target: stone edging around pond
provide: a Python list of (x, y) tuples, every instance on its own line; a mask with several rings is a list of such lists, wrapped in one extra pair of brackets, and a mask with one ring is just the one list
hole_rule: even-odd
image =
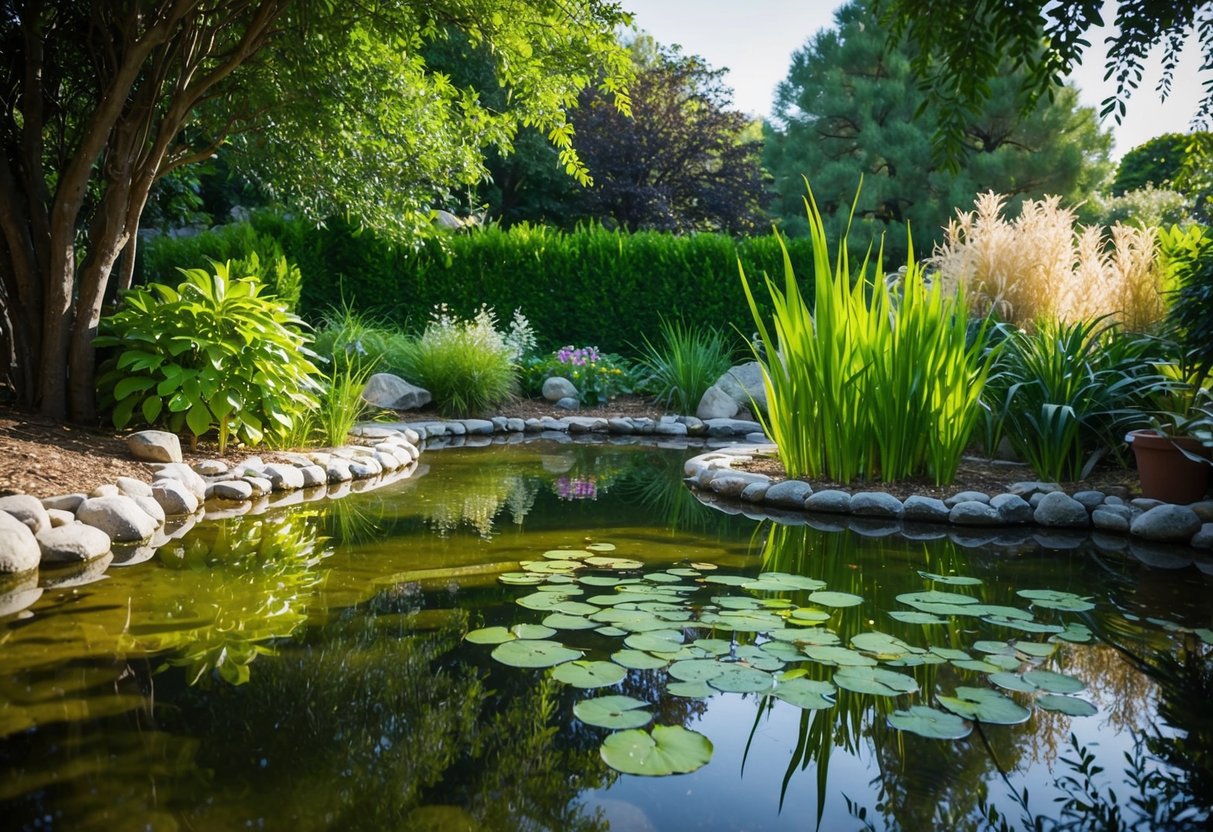
[[(905, 530), (905, 525), (946, 526), (972, 532), (1030, 526), (1052, 533), (1081, 531), (1123, 536), (1148, 544), (1171, 544), (1203, 550), (1213, 550), (1213, 500), (1181, 506), (1143, 498), (1128, 500), (1098, 491), (1082, 491), (1067, 495), (1057, 484), (1036, 481), (1013, 483), (1006, 494), (990, 495), (973, 491), (960, 492), (946, 500), (914, 494), (903, 501), (882, 491), (814, 490), (808, 482), (792, 479), (777, 481), (766, 475), (733, 469), (733, 464), (776, 452), (775, 445), (749, 445), (718, 448), (686, 460), (684, 466), (685, 482), (700, 493), (713, 495), (706, 503), (721, 499), (741, 502), (765, 512), (795, 512), (809, 517), (848, 516), (864, 522), (874, 521), (886, 534), (901, 531), (908, 537), (923, 538), (915, 529)], [(824, 526), (844, 528), (827, 520)]]
[[(575, 416), (522, 420), (499, 416), (487, 419), (376, 423), (357, 426), (354, 434), (370, 443), (304, 453), (276, 453), (287, 462), (266, 463), (253, 456), (229, 470), (223, 462), (207, 459), (191, 466), (181, 462), (158, 462), (151, 484), (125, 476), (88, 494), (76, 493), (40, 499), (30, 495), (0, 496), (0, 576), (88, 564), (89, 574), (98, 574), (110, 565), (132, 565), (149, 559), (159, 546), (182, 536), (200, 520), (259, 513), (268, 509), (374, 489), (409, 477), (416, 471), (421, 449), (547, 438), (564, 441), (608, 435), (674, 440), (690, 437), (732, 442), (746, 436), (765, 441), (756, 422), (728, 419), (700, 420), (694, 417), (610, 418)], [(164, 449), (162, 459), (171, 458), (172, 449)]]

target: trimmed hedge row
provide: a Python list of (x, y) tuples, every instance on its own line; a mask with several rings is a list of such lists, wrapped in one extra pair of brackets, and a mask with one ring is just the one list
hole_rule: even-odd
[[(680, 318), (690, 323), (736, 328), (748, 336), (754, 328), (738, 275), (739, 258), (753, 284), (764, 272), (782, 281), (782, 254), (774, 235), (735, 240), (720, 234), (681, 236), (653, 232), (629, 234), (595, 227), (567, 233), (544, 227), (486, 228), (424, 243), (417, 249), (396, 245), (337, 220), (322, 227), (270, 215), (258, 215), (251, 221), (258, 235), (272, 237), (302, 273), (303, 286), (298, 312), (312, 321), (345, 302), (357, 311), (413, 329), (421, 329), (434, 306), (445, 303), (455, 313), (469, 317), (483, 303), (495, 308), (503, 320), (520, 307), (546, 350), (565, 344), (593, 344), (606, 351), (634, 352), (646, 336), (655, 338), (661, 316)], [(812, 275), (811, 241), (804, 238), (785, 241), (798, 275)], [(171, 258), (165, 250), (178, 242), (161, 239), (152, 244), (158, 263)]]

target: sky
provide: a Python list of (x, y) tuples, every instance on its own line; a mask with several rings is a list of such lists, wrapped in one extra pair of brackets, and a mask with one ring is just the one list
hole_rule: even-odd
[[(776, 85), (785, 78), (793, 55), (816, 31), (833, 25), (833, 11), (843, 3), (832, 0), (623, 0), (623, 6), (633, 13), (635, 25), (663, 44), (680, 44), (686, 52), (702, 56), (713, 68), (728, 67), (727, 81), (734, 90), (734, 107), (757, 116), (769, 117)], [(1149, 62), (1141, 85), (1128, 102), (1124, 122), (1118, 126), (1109, 118), (1103, 124), (1114, 136), (1113, 158), (1155, 136), (1170, 132), (1187, 132), (1201, 94), (1198, 76), (1199, 51), (1192, 38), (1182, 54), (1171, 95), (1164, 104), (1153, 90), (1160, 73), (1158, 57)], [(1089, 32), (1087, 39), (1092, 43), (1072, 79), (1079, 88), (1081, 102), (1098, 110), (1101, 100), (1114, 92), (1113, 82), (1103, 82), (1105, 48), (1103, 44), (1108, 29)], [(1109, 3), (1104, 10), (1104, 20), (1113, 20), (1114, 6)]]

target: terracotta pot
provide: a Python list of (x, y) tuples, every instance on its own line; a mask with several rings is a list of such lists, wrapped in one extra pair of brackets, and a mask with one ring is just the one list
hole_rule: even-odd
[(1193, 437), (1165, 437), (1149, 430), (1138, 430), (1127, 434), (1125, 438), (1133, 447), (1144, 497), (1161, 500), (1169, 503), (1186, 504), (1200, 501), (1208, 489), (1212, 467), (1209, 463), (1196, 462), (1182, 454), (1179, 448), (1209, 460), (1213, 449), (1205, 447)]

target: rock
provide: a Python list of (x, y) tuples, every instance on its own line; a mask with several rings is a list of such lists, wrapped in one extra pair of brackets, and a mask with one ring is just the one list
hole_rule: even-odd
[(1188, 505), (1193, 510), (1203, 523), (1213, 523), (1213, 500), (1208, 500)]
[(207, 483), (205, 479), (186, 464), (166, 464), (159, 467), (153, 478), (153, 486), (156, 480), (166, 479), (180, 480), (193, 495), (200, 500), (204, 499)]
[(263, 470), (263, 474), (271, 483), (274, 491), (295, 490), (303, 487), (304, 479), (299, 469), (293, 465), (279, 463), (267, 464)]
[(271, 481), (263, 477), (257, 476), (244, 476), (241, 481), (247, 482), (253, 490), (253, 497), (258, 498), (269, 494), (273, 489), (273, 485)]
[(1100, 506), (1093, 511), (1091, 516), (1092, 524), (1096, 529), (1119, 533), (1129, 532), (1130, 522), (1128, 517), (1120, 513), (1108, 510), (1113, 507)]
[(761, 425), (756, 422), (747, 420), (729, 419), (713, 419), (704, 421), (709, 437), (728, 437), (743, 436), (752, 432), (761, 432)]
[(154, 462), (175, 463), (181, 463), (183, 458), (179, 438), (174, 434), (166, 431), (146, 430), (130, 434), (126, 439), (127, 447), (134, 458), (141, 460)]
[(916, 495), (912, 495), (903, 502), (903, 518), (907, 520), (942, 523), (947, 522), (949, 515), (949, 509), (941, 499)]
[(1028, 501), (1034, 494), (1045, 494), (1061, 490), (1059, 484), (1050, 482), (1032, 481), (1015, 482), (1008, 488), (1008, 492), (1016, 495)]
[(40, 549), (34, 533), (25, 523), (5, 511), (0, 511), (0, 574), (18, 574), (37, 569), (41, 556)]
[(382, 473), (382, 468), (372, 459), (356, 460), (350, 463), (349, 468), (351, 475), (354, 479), (365, 479), (376, 476)]
[(660, 423), (655, 427), (654, 434), (662, 436), (682, 436), (684, 437), (688, 435), (688, 427), (684, 424), (675, 422), (673, 423)]
[(521, 433), (525, 431), (527, 427), (525, 420), (520, 418), (512, 417), (506, 419), (506, 430), (512, 433)]
[[(316, 465), (300, 467), (299, 471), (304, 481), (304, 487), (313, 487), (327, 483), (327, 476), (326, 469)], [(408, 462), (401, 462), (402, 466)]]
[(570, 380), (559, 376), (546, 379), (542, 386), (542, 397), (548, 401), (555, 402), (565, 398), (578, 398), (579, 392)]
[(56, 509), (74, 513), (82, 502), (87, 499), (87, 495), (78, 492), (69, 494), (55, 496), (42, 499), (42, 504), (47, 510)]
[(242, 501), (250, 499), (253, 495), (253, 487), (249, 482), (242, 480), (227, 480), (214, 483), (208, 487), (207, 499), (216, 499), (234, 501)]
[(838, 490), (829, 489), (816, 491), (805, 500), (804, 508), (809, 511), (842, 514), (849, 514), (852, 498), (849, 493)]
[(950, 509), (961, 503), (968, 502), (979, 502), (985, 504), (990, 503), (990, 498), (987, 494), (977, 491), (962, 491), (944, 500), (945, 505)]
[(137, 497), (152, 497), (152, 492), (151, 487), (148, 483), (129, 477), (118, 477), (116, 480), (116, 485), (120, 493), (126, 496)]
[(805, 500), (812, 495), (813, 490), (810, 484), (801, 480), (789, 479), (773, 485), (767, 490), (763, 501), (767, 504), (782, 508), (805, 509)]
[(761, 368), (757, 361), (751, 361), (735, 366), (727, 371), (714, 384), (735, 401), (739, 407), (750, 408), (753, 401), (763, 412), (768, 409), (765, 386)]
[(0, 498), (0, 510), (7, 513), (24, 524), (35, 534), (51, 526), (50, 520), (42, 501), (30, 495), (19, 494)]
[(58, 565), (85, 562), (101, 556), (109, 552), (111, 545), (110, 537), (99, 529), (80, 522), (75, 522), (62, 526), (43, 530), (36, 537), (41, 550), (41, 565)]
[(77, 519), (104, 532), (115, 542), (139, 542), (149, 538), (156, 532), (157, 524), (132, 498), (121, 496), (89, 498), (83, 502), (76, 513)]
[(1139, 497), (1131, 500), (1130, 505), (1145, 511), (1163, 505), (1168, 505), (1162, 501), (1150, 498)]
[(1187, 543), (1202, 527), (1201, 521), (1194, 511), (1186, 506), (1163, 504), (1147, 510), (1131, 523), (1130, 532), (1135, 537), (1154, 542), (1164, 542)]
[(1017, 495), (1006, 493), (994, 496), (990, 501), (990, 505), (998, 511), (1004, 523), (1013, 525), (1031, 522), (1033, 515), (1033, 510), (1029, 503)]
[(47, 509), (47, 513), (50, 520), (51, 527), (59, 527), (75, 521), (75, 513), (59, 509)]
[(750, 474), (743, 472), (726, 472), (712, 478), (707, 486), (712, 492), (724, 497), (740, 498), (746, 488), (753, 484), (758, 483), (769, 486), (769, 480), (761, 475)]
[(1057, 528), (1084, 528), (1090, 526), (1090, 518), (1084, 505), (1061, 491), (1045, 493), (1035, 508), (1033, 518), (1038, 525)]
[(122, 493), (118, 486), (113, 484), (102, 484), (93, 489), (89, 494), (90, 497), (99, 497), (120, 496)]
[[(398, 469), (403, 465), (402, 461), (389, 451), (383, 450), (376, 450), (373, 454), (373, 458), (380, 466), (385, 471), (393, 471)], [(304, 474), (304, 487), (309, 485), (308, 476)], [(301, 475), (305, 469), (299, 468)]]
[(228, 465), (221, 460), (211, 460), (203, 460), (193, 463), (191, 467), (201, 476), (212, 477), (224, 475), (228, 473)]
[(577, 397), (573, 396), (565, 396), (555, 401), (554, 407), (561, 410), (574, 411), (578, 410), (580, 407), (580, 403)]
[(1196, 534), (1190, 540), (1189, 545), (1194, 548), (1208, 550), (1213, 550), (1213, 523), (1204, 523)]
[(615, 435), (629, 435), (633, 433), (635, 429), (634, 425), (631, 419), (624, 417), (608, 418), (608, 432)]
[(740, 404), (727, 392), (719, 386), (714, 384), (706, 390), (699, 403), (696, 410), (696, 416), (702, 420), (722, 418), (734, 418), (740, 410)]
[(900, 518), (904, 513), (904, 507), (901, 501), (887, 493), (879, 491), (865, 491), (854, 494), (850, 502), (850, 512), (855, 515), (889, 518)]
[(1073, 493), (1073, 498), (1084, 505), (1088, 511), (1092, 511), (1106, 500), (1106, 496), (1102, 491), (1092, 490), (1085, 490)]
[(1113, 495), (1105, 495), (1104, 505), (1109, 505), (1122, 506), (1126, 505), (1125, 500), (1119, 496)]
[[(158, 527), (164, 524), (166, 520), (166, 515), (162, 506), (152, 497), (140, 497), (136, 496), (130, 498), (155, 522)], [(166, 480), (163, 482), (176, 482), (171, 480)]]
[(957, 503), (951, 508), (948, 519), (951, 524), (966, 526), (993, 526), (1002, 525), (1004, 521), (1000, 512), (988, 503), (975, 500), (970, 500)]
[(352, 475), (348, 461), (334, 456), (325, 467), (325, 471), (327, 480), (330, 484), (335, 483), (347, 482), (352, 479)]
[(466, 419), (462, 421), (468, 435), (492, 435), (496, 429), (492, 421), (480, 419)]
[(430, 392), (420, 387), (411, 384), (398, 376), (388, 373), (376, 373), (369, 378), (362, 394), (362, 399), (374, 406), (392, 410), (402, 411), (418, 409), (431, 402), (432, 396)]
[(754, 482), (748, 485), (740, 494), (741, 500), (754, 503), (763, 503), (770, 486), (770, 483)]
[(156, 482), (152, 487), (152, 496), (163, 510), (166, 516), (185, 515), (191, 514), (198, 509), (199, 500), (182, 482), (168, 479)]

